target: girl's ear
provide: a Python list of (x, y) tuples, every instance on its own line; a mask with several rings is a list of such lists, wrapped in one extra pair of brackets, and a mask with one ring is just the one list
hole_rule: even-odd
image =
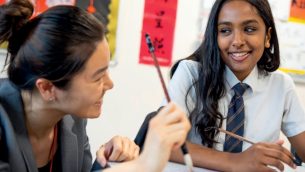
[(36, 80), (36, 86), (42, 97), (45, 101), (49, 101), (50, 102), (54, 100), (55, 100), (55, 87), (52, 82), (49, 81), (49, 80), (42, 78), (40, 78)]
[(273, 28), (269, 27), (266, 34), (265, 43), (265, 48), (270, 48), (270, 44), (271, 36), (272, 29)]

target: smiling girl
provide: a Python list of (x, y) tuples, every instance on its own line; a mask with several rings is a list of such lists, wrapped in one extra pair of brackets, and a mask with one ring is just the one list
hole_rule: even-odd
[[(190, 56), (176, 63), (172, 69), (172, 76), (169, 88), (171, 99), (183, 107), (188, 112), (192, 125), (192, 129), (188, 136), (188, 147), (194, 161), (195, 165), (223, 171), (273, 171), (270, 166), (283, 170), (285, 163), (294, 168), (291, 153), (282, 146), (283, 141), (279, 139), (281, 130), (287, 136), (290, 142), (302, 159), (305, 160), (305, 133), (305, 112), (297, 96), (294, 83), (289, 76), (277, 70), (280, 64), (280, 55), (276, 30), (270, 6), (267, 0), (216, 0), (211, 11), (205, 33), (205, 37), (199, 48)], [(257, 144), (253, 145), (236, 140), (231, 141), (229, 137), (214, 128), (222, 128), (243, 136)], [(183, 162), (179, 152), (173, 152), (171, 159), (175, 161)], [(233, 128), (232, 123), (238, 123)]]

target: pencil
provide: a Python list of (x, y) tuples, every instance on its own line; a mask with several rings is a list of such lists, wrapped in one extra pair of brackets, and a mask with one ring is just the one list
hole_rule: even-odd
[[(163, 90), (166, 98), (167, 102), (170, 102), (171, 100), (168, 93), (167, 88), (166, 88), (164, 80), (160, 69), (159, 64), (155, 55), (154, 50), (155, 50), (150, 38), (149, 34), (146, 33), (145, 36), (146, 42), (149, 49), (149, 51), (154, 61), (154, 64), (157, 70), (160, 81), (162, 85)], [(181, 146), (181, 150), (184, 156), (184, 161), (186, 165), (188, 168), (189, 172), (192, 172), (193, 170), (193, 164), (192, 160), (185, 143)]]

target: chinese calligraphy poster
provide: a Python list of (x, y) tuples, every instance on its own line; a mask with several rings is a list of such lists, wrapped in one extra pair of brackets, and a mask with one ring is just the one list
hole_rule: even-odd
[(141, 37), (141, 41), (139, 63), (144, 64), (154, 64), (153, 60), (151, 57), (146, 44), (145, 37), (146, 33), (150, 34), (153, 43), (155, 48), (155, 53), (158, 60), (160, 66), (170, 66), (172, 62), (172, 52), (174, 36), (174, 33), (176, 18), (177, 0), (146, 0), (145, 2), (143, 23)]

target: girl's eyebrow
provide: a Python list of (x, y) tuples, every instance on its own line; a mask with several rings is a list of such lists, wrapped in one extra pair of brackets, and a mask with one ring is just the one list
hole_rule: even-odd
[(249, 20), (247, 20), (243, 22), (243, 25), (245, 25), (249, 24), (254, 23), (258, 24), (258, 21), (253, 19)]
[(99, 74), (107, 70), (108, 68), (108, 66), (101, 68), (96, 71), (92, 76), (93, 78)]
[[(246, 25), (249, 24), (254, 23), (258, 24), (258, 21), (254, 19), (250, 19), (250, 20), (243, 21), (242, 24), (242, 25)], [(232, 25), (232, 22), (226, 21), (220, 21), (219, 23), (218, 21), (218, 26), (221, 25)]]
[(220, 21), (219, 23), (218, 21), (218, 26), (221, 25), (232, 25), (232, 23), (227, 21)]

